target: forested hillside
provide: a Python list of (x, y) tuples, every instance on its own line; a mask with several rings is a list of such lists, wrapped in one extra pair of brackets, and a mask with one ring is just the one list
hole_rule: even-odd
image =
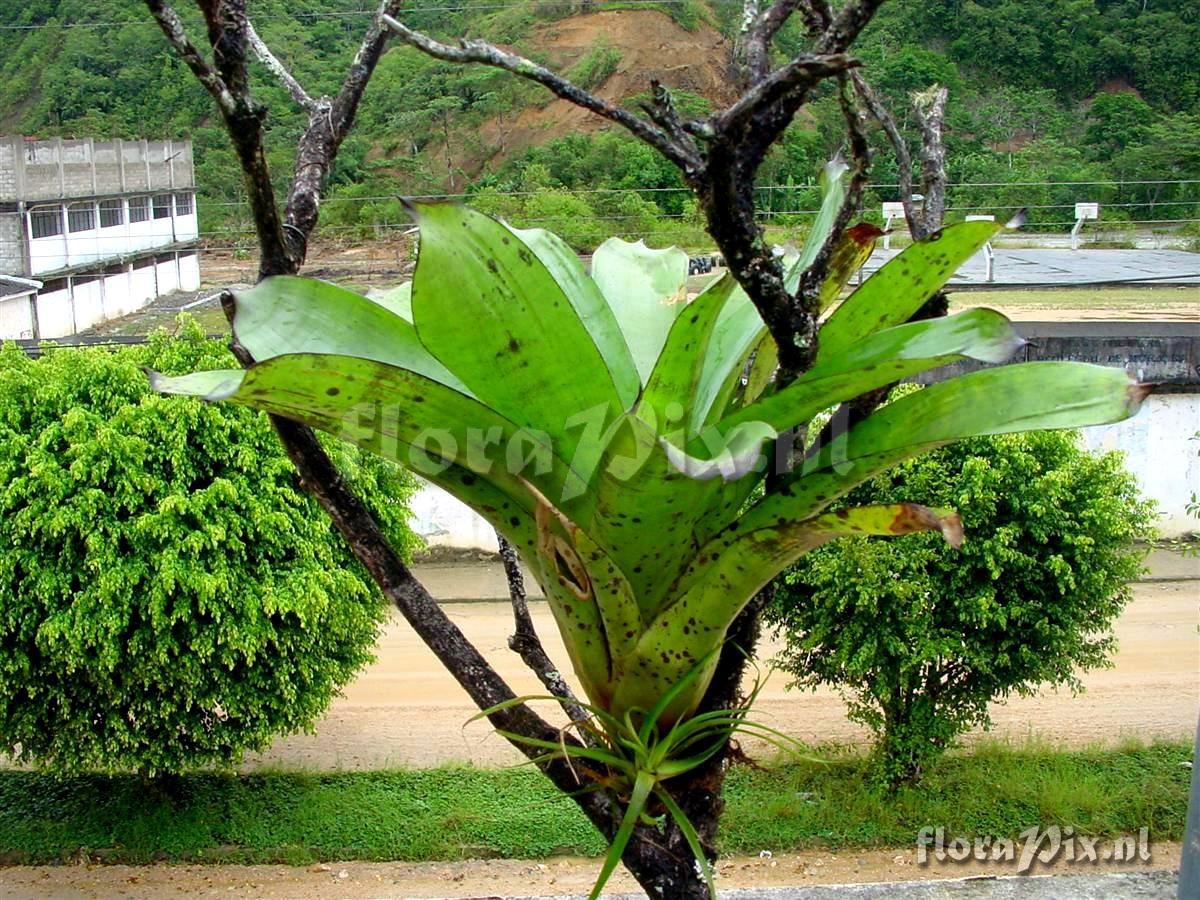
[[(1105, 204), (1105, 219), (1129, 218), (1172, 228), (1200, 217), (1200, 178), (1200, 69), (1194, 62), (1200, 39), (1200, 4), (1188, 0), (890, 0), (857, 48), (870, 78), (903, 120), (907, 93), (939, 81), (951, 88), (947, 138), (954, 212), (1030, 205), (1036, 225), (1062, 228), (1081, 193)], [(694, 217), (673, 170), (643, 147), (495, 70), (455, 68), (397, 46), (386, 54), (364, 104), (358, 129), (343, 151), (324, 218), (326, 236), (355, 236), (404, 221), (396, 196), (417, 193), (471, 193), (483, 208), (564, 229), (579, 247), (615, 232), (686, 242)], [(195, 140), (205, 228), (237, 219), (239, 194), (237, 171), (205, 95), (170, 53), (140, 0), (27, 0), (0, 5), (0, 132), (133, 137), (191, 134)], [(681, 109), (699, 113), (729, 97), (730, 54), (742, 2), (685, 0), (518, 2), (507, 0), (411, 1), (405, 20), (439, 36), (480, 35), (546, 61), (609, 99), (635, 104), (654, 76), (673, 86)], [(335, 89), (373, 7), (364, 0), (253, 0), (250, 11), (261, 34), (313, 93)], [(764, 206), (776, 221), (801, 223), (814, 201), (809, 185), (823, 160), (836, 151), (841, 131), (835, 102), (820, 97), (764, 168)], [(258, 71), (258, 96), (270, 106), (276, 170), (284, 175), (301, 115), (265, 71)], [(880, 141), (870, 203), (890, 198), (895, 166)]]

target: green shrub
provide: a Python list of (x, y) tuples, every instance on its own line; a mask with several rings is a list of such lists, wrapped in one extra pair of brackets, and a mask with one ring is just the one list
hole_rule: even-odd
[[(147, 346), (119, 351), (57, 349), (33, 361), (10, 344), (0, 353), (0, 746), (16, 759), (65, 769), (137, 770), (151, 774), (233, 763), (245, 749), (262, 749), (274, 735), (310, 727), (334, 695), (367, 661), (385, 613), (383, 602), (315, 502), (303, 491), (265, 416), (240, 408), (165, 397), (151, 391), (141, 366), (179, 373), (230, 362), (229, 352), (190, 324), (178, 340), (157, 335)], [(414, 539), (404, 524), (413, 480), (388, 464), (330, 440), (328, 446), (357, 489), (371, 501), (400, 547), (412, 548)]]
[(889, 788), (918, 780), (924, 767), (971, 727), (990, 724), (987, 705), (1013, 694), (1028, 695), (1044, 684), (1081, 688), (1075, 671), (1108, 665), (1114, 646), (1112, 624), (1131, 596), (1127, 584), (1141, 573), (1142, 552), (1132, 542), (1149, 536), (1154, 508), (1141, 498), (1118, 453), (1092, 455), (1080, 446), (1077, 433), (1058, 431), (971, 439), (939, 450), (865, 483), (844, 499), (847, 505), (908, 501), (959, 510), (967, 537), (959, 551), (944, 544), (939, 535), (840, 541), (806, 555), (781, 581), (770, 617), (783, 630), (787, 646), (778, 661), (800, 687), (835, 686), (848, 702), (850, 719), (868, 726), (876, 736), (876, 772)]
[(606, 238), (605, 223), (599, 220), (590, 204), (582, 197), (566, 190), (553, 188), (539, 188), (526, 198), (522, 215), (515, 220), (520, 227), (535, 227), (545, 229), (558, 235), (577, 251), (590, 253)]
[(594, 90), (616, 72), (622, 58), (621, 52), (602, 39), (590, 48), (568, 73), (570, 80), (585, 90)]

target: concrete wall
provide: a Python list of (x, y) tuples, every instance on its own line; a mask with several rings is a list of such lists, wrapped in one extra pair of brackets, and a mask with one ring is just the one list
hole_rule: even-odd
[[(107, 320), (134, 312), (159, 296), (177, 290), (197, 290), (200, 285), (199, 259), (195, 251), (172, 252), (140, 260), (136, 263), (111, 266), (92, 275), (81, 274), (51, 281), (37, 299), (39, 338), (46, 339), (69, 337)], [(27, 312), (24, 319), (7, 304), (0, 311), (0, 340), (31, 338), (32, 321)]]
[(31, 303), (31, 295), (17, 295), (0, 298), (0, 336), (18, 338), (32, 338), (34, 333)]
[(423, 537), (429, 546), (468, 549), (479, 549), (491, 552), (499, 552), (494, 530), (485, 520), (456, 498), (436, 486), (425, 483), (412, 499), (410, 526)]
[(0, 137), (0, 200), (34, 201), (115, 195), (142, 190), (169, 190), (195, 187), (191, 140), (133, 141), (109, 141), (52, 139), (32, 140), (18, 136)]
[(178, 264), (174, 254), (168, 254), (158, 259), (156, 263), (156, 269), (157, 291), (160, 296), (179, 290), (179, 273)]
[(151, 299), (155, 297), (157, 292), (157, 284), (155, 276), (155, 264), (153, 258), (146, 260), (140, 260), (132, 265), (129, 277), (129, 289), (134, 308), (139, 308)]
[(40, 292), (36, 299), (40, 336), (43, 340), (69, 336), (76, 333), (73, 309), (69, 290), (65, 288), (51, 292)]
[(1160, 515), (1158, 526), (1162, 537), (1175, 537), (1200, 531), (1200, 520), (1189, 516), (1185, 507), (1194, 495), (1200, 499), (1200, 439), (1195, 438), (1200, 429), (1200, 394), (1180, 393), (1149, 397), (1137, 416), (1118, 424), (1082, 429), (1084, 441), (1093, 450), (1117, 450), (1125, 453), (1125, 465), (1135, 476), (1143, 494), (1157, 503)]
[(194, 291), (199, 290), (201, 282), (199, 260), (199, 254), (194, 253), (179, 253), (179, 289), (185, 291)]
[(0, 138), (0, 200), (14, 201), (18, 199), (17, 194), (17, 176), (16, 172), (17, 146), (13, 138)]
[(24, 231), (23, 218), (15, 207), (10, 211), (0, 210), (0, 274), (24, 274), (26, 270), (23, 239)]
[[(1125, 454), (1125, 465), (1135, 477), (1144, 496), (1154, 501), (1159, 508), (1158, 530), (1162, 537), (1175, 537), (1200, 531), (1200, 520), (1187, 516), (1186, 505), (1194, 494), (1200, 496), (1200, 441), (1192, 438), (1200, 429), (1200, 393), (1174, 393), (1150, 396), (1137, 416), (1117, 424), (1081, 429), (1083, 440), (1091, 450), (1118, 450)], [(497, 549), (493, 530), (483, 519), (455, 498), (433, 485), (425, 485), (413, 498), (411, 526), (432, 546), (491, 550)]]
[(149, 298), (135, 296), (131, 289), (130, 266), (124, 266), (119, 271), (106, 274), (102, 282), (103, 306), (103, 320), (119, 317), (139, 309)]
[(104, 309), (103, 278), (97, 277), (71, 278), (72, 299), (74, 306), (74, 325), (77, 332), (88, 329), (104, 321)]

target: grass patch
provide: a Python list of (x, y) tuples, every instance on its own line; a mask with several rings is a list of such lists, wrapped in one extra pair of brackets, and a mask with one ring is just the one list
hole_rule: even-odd
[[(444, 768), (427, 770), (316, 774), (194, 775), (149, 790), (135, 777), (78, 776), (60, 777), (12, 770), (0, 772), (0, 861), (36, 864), (91, 858), (106, 862), (193, 861), (309, 863), (320, 860), (426, 860), (492, 857), (537, 858), (563, 853), (599, 856), (604, 844), (569, 799), (556, 794), (537, 773), (527, 768), (495, 770)], [(1181, 839), (1190, 774), (1180, 763), (1191, 758), (1191, 745), (1180, 742), (1071, 752), (1038, 745), (988, 744), (942, 759), (923, 786), (889, 799), (871, 786), (863, 757), (831, 751), (822, 762), (795, 763), (762, 770), (735, 769), (729, 777), (722, 843), (725, 852), (909, 845), (922, 825), (943, 825), (951, 833), (1013, 837), (1031, 825), (1069, 825), (1082, 835), (1111, 836), (1149, 827), (1153, 839)]]
[(1059, 309), (1119, 310), (1124, 309), (1143, 312), (1154, 309), (1185, 306), (1194, 308), (1196, 287), (1188, 285), (1149, 287), (1141, 286), (1100, 288), (1013, 289), (977, 291), (955, 291), (952, 286), (948, 291), (952, 310), (973, 306), (1017, 307)]

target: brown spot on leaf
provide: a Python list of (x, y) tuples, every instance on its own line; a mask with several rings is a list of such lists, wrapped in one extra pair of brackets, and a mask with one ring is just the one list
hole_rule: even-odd
[(870, 223), (863, 222), (846, 229), (845, 235), (861, 246), (868, 244), (884, 234), (883, 230)]
[(1136, 409), (1149, 395), (1155, 391), (1158, 385), (1154, 383), (1132, 383), (1128, 389), (1128, 395), (1131, 406)]
[(942, 513), (918, 504), (902, 503), (889, 528), (892, 533), (903, 534), (929, 530), (940, 530), (948, 543), (955, 547), (960, 546), (964, 538), (961, 518), (956, 512)]

